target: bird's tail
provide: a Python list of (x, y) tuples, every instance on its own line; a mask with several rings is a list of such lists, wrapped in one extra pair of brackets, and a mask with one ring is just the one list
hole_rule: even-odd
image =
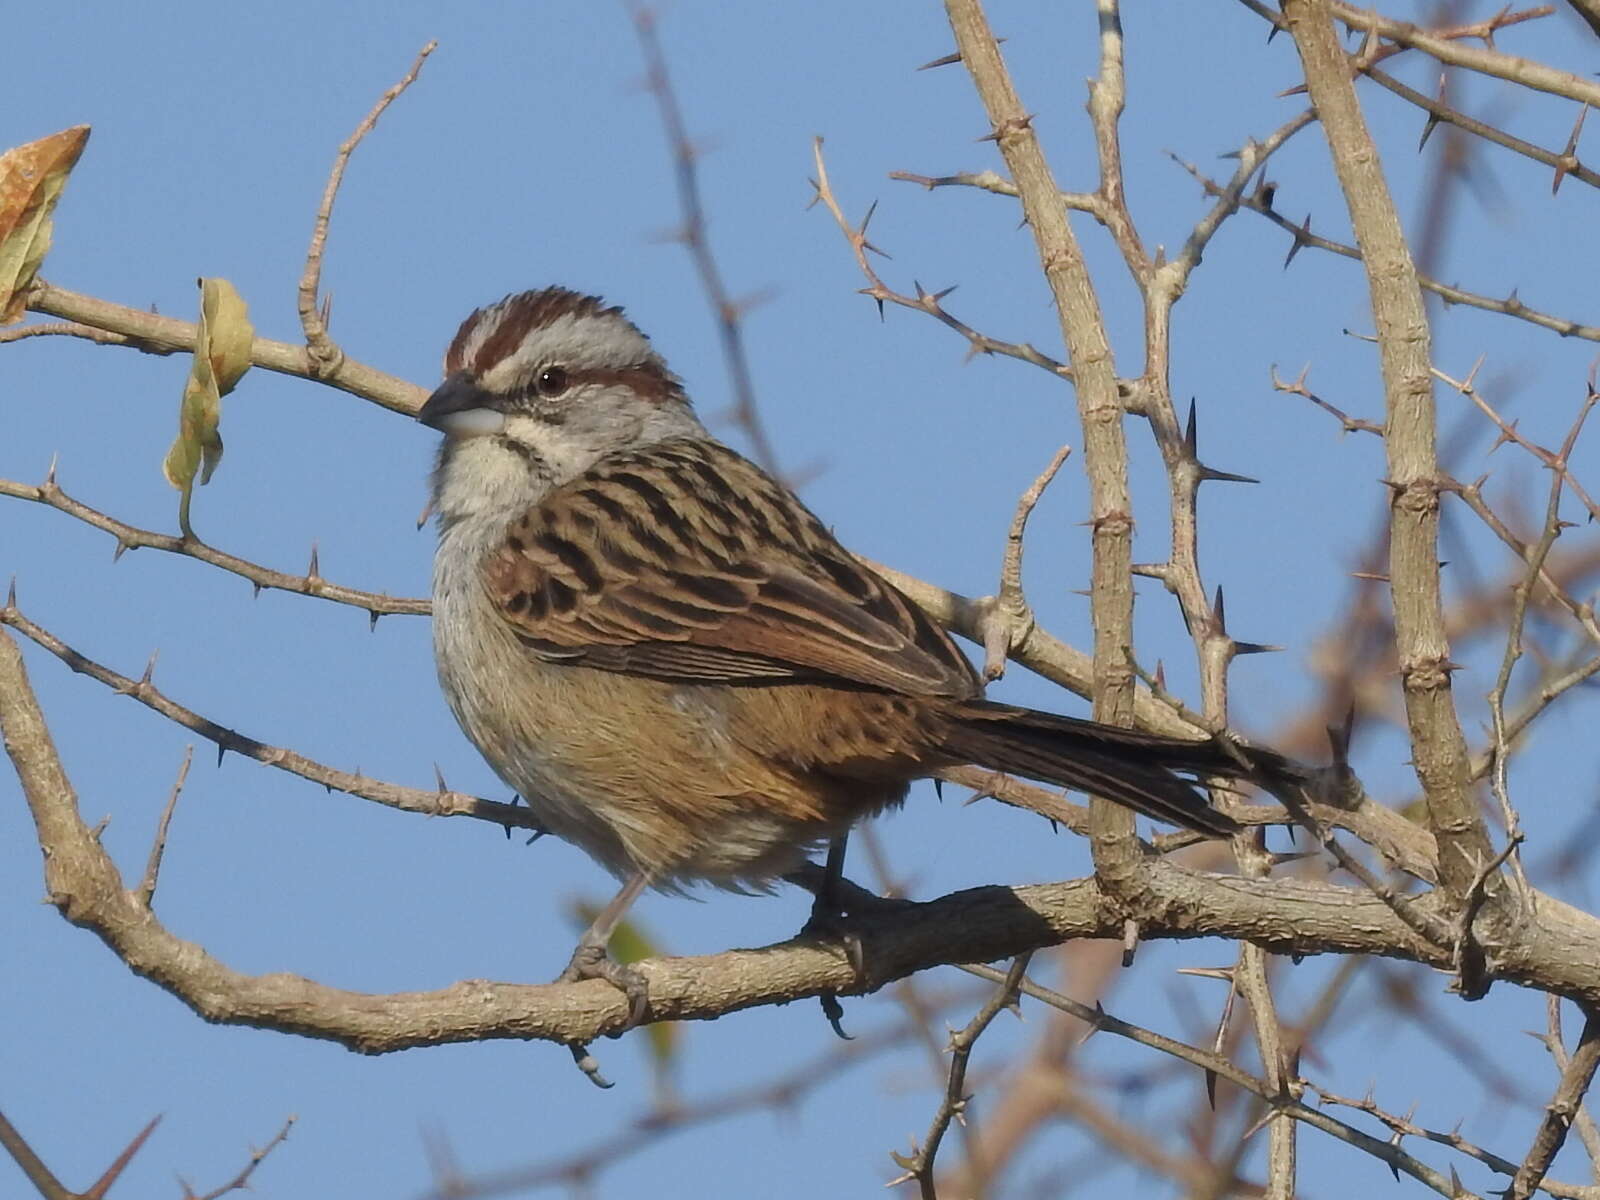
[(1215, 837), (1231, 836), (1242, 828), (1232, 818), (1211, 807), (1195, 779), (1209, 776), (1259, 784), (1273, 791), (1295, 774), (1289, 762), (1273, 752), (1243, 746), (1227, 747), (1214, 740), (1177, 739), (1023, 708), (973, 700), (954, 710), (942, 748), (960, 761), (1099, 796), (1156, 819)]

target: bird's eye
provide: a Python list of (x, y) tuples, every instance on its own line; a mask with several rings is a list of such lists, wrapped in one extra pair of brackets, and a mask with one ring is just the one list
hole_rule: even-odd
[(545, 397), (555, 397), (567, 390), (569, 383), (567, 371), (560, 366), (551, 366), (540, 371), (535, 380), (535, 385), (539, 394)]

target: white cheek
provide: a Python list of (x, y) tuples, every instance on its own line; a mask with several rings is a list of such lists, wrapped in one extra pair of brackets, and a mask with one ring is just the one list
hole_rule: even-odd
[(477, 408), (451, 413), (437, 421), (437, 427), (448, 435), (460, 437), (490, 436), (503, 432), (506, 426), (506, 418), (503, 413), (487, 408)]

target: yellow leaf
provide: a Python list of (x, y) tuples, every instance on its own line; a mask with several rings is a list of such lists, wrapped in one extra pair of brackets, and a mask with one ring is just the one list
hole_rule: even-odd
[(248, 316), (248, 307), (228, 280), (220, 278), (202, 279), (202, 308), (201, 331), (202, 343), (214, 374), (219, 395), (230, 393), (250, 365), (254, 331)]
[(10, 324), (20, 320), (25, 310), (25, 294), (50, 247), (52, 231), (51, 212), (89, 136), (90, 126), (77, 126), (0, 154), (0, 324)]
[(221, 396), (230, 392), (249, 366), (253, 332), (246, 304), (228, 281), (218, 278), (201, 279), (201, 308), (196, 347), (180, 405), (179, 430), (162, 466), (168, 482), (181, 492), (179, 519), (184, 534), (192, 536), (188, 514), (197, 474), (201, 485), (208, 483), (222, 457), (223, 445), (219, 430)]

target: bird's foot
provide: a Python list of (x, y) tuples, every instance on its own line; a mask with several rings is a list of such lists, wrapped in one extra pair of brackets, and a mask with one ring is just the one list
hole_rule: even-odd
[(645, 976), (634, 967), (618, 962), (610, 957), (606, 945), (585, 937), (578, 943), (567, 966), (554, 982), (571, 982), (601, 978), (623, 992), (628, 1002), (628, 1012), (623, 1024), (607, 1032), (607, 1036), (616, 1037), (642, 1023), (648, 1014), (648, 982)]

